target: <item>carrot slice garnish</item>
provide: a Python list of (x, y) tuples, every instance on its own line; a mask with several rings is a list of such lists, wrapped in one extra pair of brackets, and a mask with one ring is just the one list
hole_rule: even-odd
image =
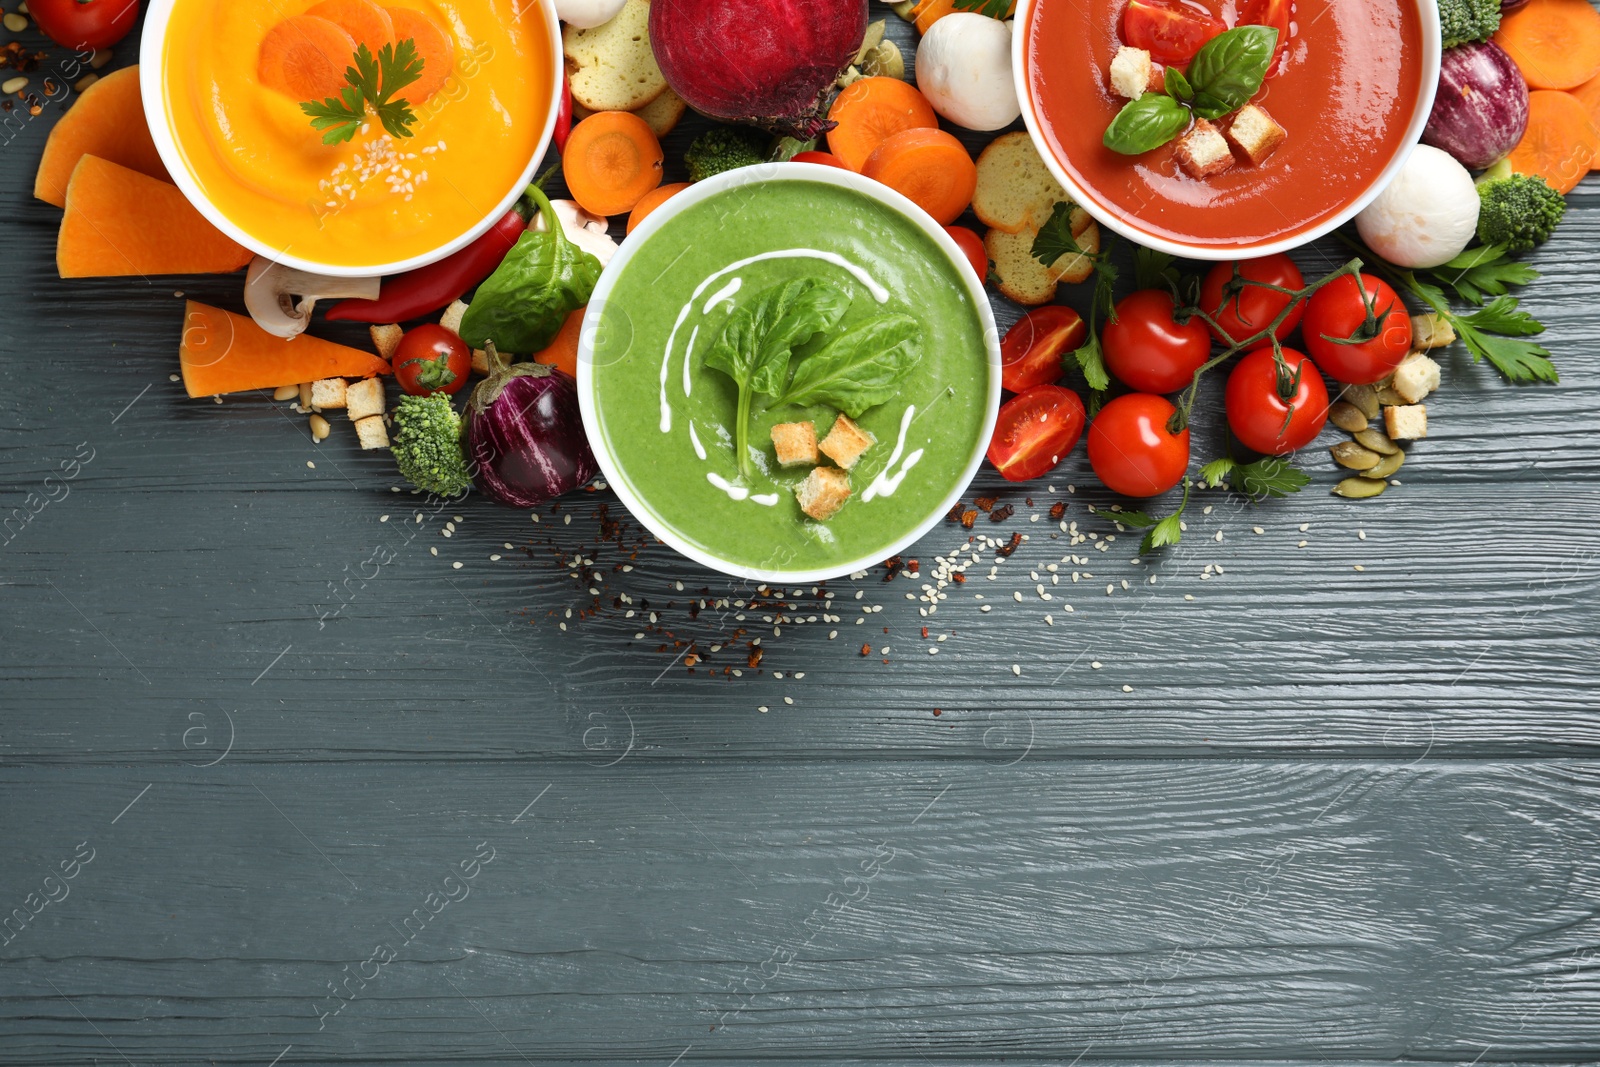
[(972, 200), (977, 180), (976, 165), (960, 141), (949, 133), (938, 129), (917, 128), (900, 132), (886, 139), (868, 158), (861, 173), (896, 190), (920, 206), (942, 225), (951, 223), (964, 212)]
[(341, 26), (353, 37), (357, 45), (366, 45), (373, 55), (377, 56), (385, 45), (395, 43), (394, 26), (389, 14), (371, 0), (323, 0), (308, 10), (306, 14), (327, 19)]
[(1529, 93), (1529, 122), (1523, 138), (1510, 154), (1509, 161), (1514, 172), (1541, 176), (1555, 189), (1564, 194), (1571, 191), (1589, 170), (1600, 153), (1600, 133), (1583, 104), (1572, 94), (1560, 91), (1539, 90)]
[(673, 196), (690, 187), (689, 183), (673, 183), (660, 186), (640, 199), (632, 210), (626, 225), (626, 233), (631, 234), (646, 217)]
[(445, 28), (423, 11), (409, 8), (392, 7), (384, 9), (392, 21), (396, 40), (413, 40), (418, 54), (424, 61), (424, 67), (418, 80), (397, 94), (413, 105), (421, 104), (442, 89), (453, 73), (455, 47), (453, 38)]
[(841, 92), (830, 109), (829, 119), (837, 124), (827, 135), (830, 152), (850, 169), (859, 172), (872, 152), (889, 137), (908, 129), (938, 127), (937, 115), (928, 100), (915, 88), (897, 78), (883, 77), (861, 78)]
[(660, 185), (663, 169), (663, 153), (659, 142), (647, 123), (631, 112), (603, 111), (589, 116), (573, 128), (562, 158), (564, 176), (575, 200), (586, 210), (597, 215), (609, 216), (629, 212), (649, 193)]
[(1506, 15), (1493, 40), (1513, 58), (1530, 87), (1536, 89), (1572, 89), (1600, 74), (1600, 16), (1587, 0), (1527, 0), (1524, 6)]
[(338, 95), (345, 83), (345, 72), (351, 64), (356, 46), (352, 35), (335, 22), (316, 16), (302, 15), (284, 19), (269, 30), (259, 47), (258, 76), (263, 84), (298, 101), (318, 101)]

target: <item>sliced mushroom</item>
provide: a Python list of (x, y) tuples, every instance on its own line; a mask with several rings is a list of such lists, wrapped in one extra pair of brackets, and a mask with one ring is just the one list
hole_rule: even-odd
[(342, 278), (322, 276), (292, 268), (258, 256), (251, 264), (247, 273), (245, 303), (254, 321), (269, 333), (282, 338), (292, 338), (304, 332), (310, 322), (315, 304), (322, 299), (376, 299), (380, 293), (381, 278)]
[[(619, 246), (608, 236), (608, 223), (605, 217), (590, 214), (572, 200), (554, 200), (552, 206), (566, 237), (579, 247), (595, 256), (603, 268), (609, 263)], [(549, 229), (542, 212), (535, 220), (531, 228), (541, 232)]]

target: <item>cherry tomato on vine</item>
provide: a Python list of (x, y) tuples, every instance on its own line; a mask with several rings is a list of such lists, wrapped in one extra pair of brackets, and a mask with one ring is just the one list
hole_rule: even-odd
[[(1304, 281), (1300, 271), (1287, 255), (1281, 253), (1255, 259), (1218, 263), (1211, 268), (1202, 284), (1200, 306), (1222, 329), (1213, 333), (1218, 341), (1225, 345), (1242, 342), (1266, 329), (1291, 300), (1287, 295), (1244, 282), (1257, 282), (1293, 290), (1304, 289)], [(1305, 309), (1305, 301), (1298, 301), (1274, 332), (1281, 343), (1300, 322)], [(1238, 268), (1240, 283), (1234, 283), (1234, 267)]]
[[(982, 240), (975, 231), (963, 226), (944, 226), (946, 233), (951, 237), (967, 258), (980, 280), (986, 280), (989, 270), (989, 259)], [(801, 155), (821, 154), (823, 153), (802, 153)], [(835, 166), (844, 166), (835, 160)]]
[(1364, 273), (1358, 276), (1342, 275), (1322, 287), (1309, 299), (1303, 323), (1304, 348), (1322, 371), (1338, 381), (1350, 384), (1371, 384), (1390, 374), (1404, 359), (1411, 347), (1412, 329), (1408, 311), (1394, 290), (1381, 279)]
[(1093, 470), (1102, 483), (1114, 492), (1133, 497), (1154, 496), (1170, 489), (1182, 479), (1188, 467), (1190, 456), (1190, 433), (1187, 428), (1175, 435), (1168, 430), (1168, 422), (1178, 409), (1165, 398), (1154, 394), (1132, 393), (1113, 399), (1103, 407), (1089, 428), (1087, 450)]
[(1188, 63), (1205, 43), (1225, 30), (1226, 26), (1203, 6), (1183, 0), (1130, 0), (1123, 17), (1122, 38), (1127, 45), (1149, 51), (1153, 60), (1162, 64), (1183, 66)]
[(1026, 481), (1048, 472), (1070, 453), (1082, 434), (1086, 417), (1084, 405), (1076, 393), (1059, 385), (1036, 385), (1010, 399), (1000, 408), (994, 433), (986, 456), (1007, 481)]
[(29, 3), (28, 10), (42, 31), (60, 46), (82, 50), (96, 50), (108, 48), (122, 40), (132, 30), (139, 14), (139, 0), (38, 0)]
[(1280, 456), (1306, 446), (1320, 433), (1328, 418), (1329, 398), (1325, 383), (1311, 360), (1297, 350), (1281, 349), (1286, 372), (1282, 376), (1270, 346), (1247, 353), (1234, 368), (1227, 381), (1225, 406), (1229, 426), (1236, 440), (1256, 452)]
[(407, 394), (422, 396), (438, 393), (455, 394), (465, 386), (471, 371), (471, 349), (455, 332), (436, 324), (427, 324), (411, 329), (403, 337), (393, 359), (393, 365), (396, 381)]
[(1063, 356), (1081, 346), (1087, 335), (1087, 327), (1076, 311), (1060, 305), (1048, 305), (1030, 311), (1008, 330), (1001, 344), (1002, 384), (1007, 391), (1020, 393), (1034, 386), (1056, 382), (1063, 374)]
[(1111, 374), (1135, 390), (1151, 393), (1171, 393), (1190, 385), (1195, 372), (1210, 358), (1211, 336), (1204, 322), (1196, 316), (1181, 325), (1174, 320), (1175, 301), (1167, 291), (1151, 289), (1134, 292), (1115, 305), (1115, 321), (1105, 325), (1101, 339), (1106, 365)]

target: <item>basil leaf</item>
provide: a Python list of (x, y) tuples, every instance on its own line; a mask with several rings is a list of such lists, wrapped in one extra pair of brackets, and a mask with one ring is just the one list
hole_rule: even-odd
[(776, 398), (783, 390), (793, 348), (835, 325), (851, 303), (850, 295), (813, 277), (803, 277), (767, 289), (737, 307), (725, 325), (718, 341), (705, 355), (705, 364), (729, 375), (742, 387)]
[(914, 345), (918, 324), (908, 316), (896, 314), (885, 317), (834, 338), (823, 348), (800, 361), (783, 402), (794, 404), (829, 404), (856, 418), (897, 395), (899, 383), (920, 363), (921, 353)]
[(529, 191), (550, 223), (549, 231), (525, 230), (492, 275), (480, 285), (461, 323), (460, 336), (469, 346), (481, 350), (491, 339), (499, 350), (509, 354), (530, 355), (550, 346), (570, 313), (588, 303), (602, 270), (598, 260), (565, 237), (545, 195), (534, 186)]
[(1244, 106), (1259, 91), (1274, 54), (1278, 37), (1277, 28), (1247, 24), (1223, 32), (1203, 45), (1189, 66), (1187, 79), (1193, 90), (1192, 108), (1197, 116), (1207, 119), (1220, 118)]
[(1188, 109), (1166, 94), (1148, 92), (1125, 104), (1106, 129), (1103, 139), (1104, 147), (1125, 155), (1139, 155), (1167, 143), (1184, 130), (1190, 121)]
[(1164, 83), (1167, 94), (1181, 101), (1190, 101), (1195, 93), (1190, 83), (1181, 70), (1168, 65), (1165, 69)]

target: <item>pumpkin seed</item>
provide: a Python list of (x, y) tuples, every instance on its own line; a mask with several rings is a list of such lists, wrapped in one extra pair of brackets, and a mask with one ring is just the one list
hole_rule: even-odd
[(1342, 394), (1343, 400), (1348, 402), (1354, 406), (1369, 419), (1377, 417), (1381, 407), (1374, 387), (1369, 385), (1352, 385), (1346, 387)]
[(886, 20), (879, 20), (868, 25), (862, 42), (853, 60), (853, 65), (861, 66), (868, 53), (878, 46), (884, 39), (886, 28)]
[(1353, 434), (1357, 443), (1370, 450), (1385, 455), (1391, 455), (1399, 451), (1398, 447), (1386, 434), (1374, 429), (1364, 429)]
[(889, 5), (898, 16), (907, 21), (912, 21), (912, 16), (911, 12), (917, 5), (917, 0), (899, 0)]
[(868, 76), (877, 76), (904, 79), (906, 69), (904, 57), (897, 45), (892, 41), (885, 40), (869, 52), (863, 63), (863, 72)]
[(1352, 499), (1365, 499), (1379, 496), (1387, 489), (1388, 481), (1359, 477), (1345, 478), (1334, 486), (1333, 494)]
[(1410, 402), (1392, 387), (1392, 375), (1374, 386), (1375, 392), (1380, 405), (1387, 406), (1404, 406)]
[(1354, 404), (1347, 401), (1341, 400), (1332, 405), (1329, 411), (1329, 419), (1340, 429), (1353, 433), (1368, 429), (1370, 422), (1370, 417)]
[(1380, 455), (1352, 441), (1353, 442), (1340, 442), (1329, 450), (1336, 463), (1349, 469), (1362, 471), (1374, 468), (1380, 460)]
[(1399, 470), (1405, 459), (1405, 453), (1397, 449), (1394, 453), (1384, 456), (1376, 466), (1368, 470), (1360, 472), (1360, 476), (1369, 479), (1385, 479)]

